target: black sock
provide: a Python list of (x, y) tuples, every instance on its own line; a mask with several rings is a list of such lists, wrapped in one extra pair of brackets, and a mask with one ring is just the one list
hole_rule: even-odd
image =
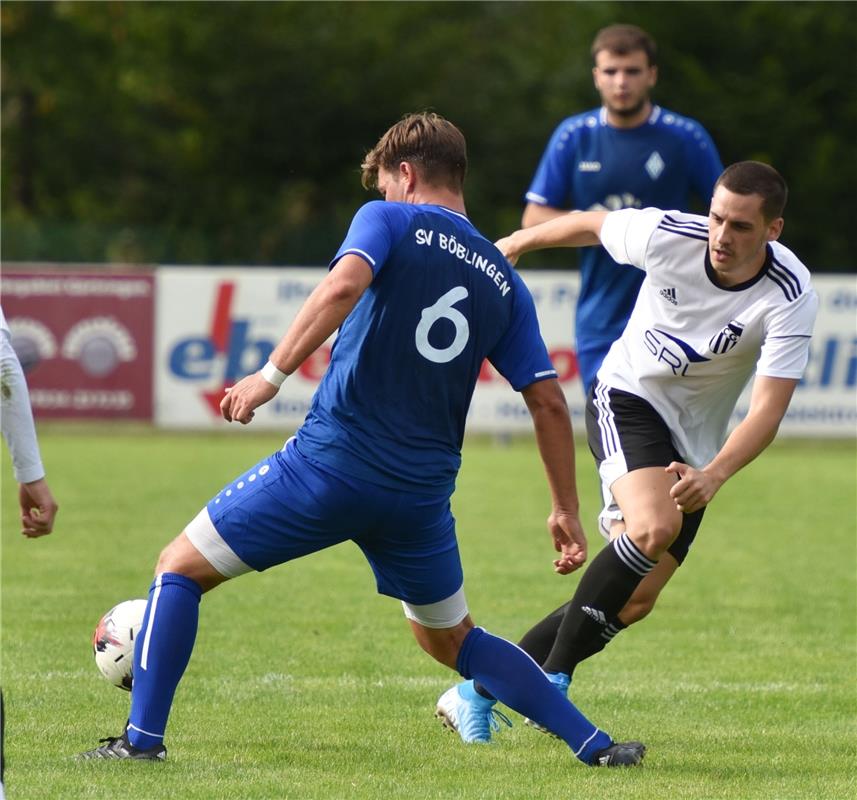
[(595, 635), (591, 636), (588, 640), (582, 641), (575, 645), (574, 651), (569, 653), (568, 668), (567, 674), (571, 678), (577, 665), (583, 661), (603, 650), (616, 635), (627, 627), (618, 617), (614, 617)]
[(567, 602), (537, 623), (528, 631), (524, 635), (518, 643), (519, 647), (529, 654), (539, 665), (543, 664), (552, 650), (560, 625), (571, 603)]
[(598, 640), (605, 631), (615, 633), (608, 625), (615, 626), (616, 618), (642, 579), (657, 564), (639, 550), (627, 534), (623, 533), (602, 550), (586, 570), (562, 620), (552, 649), (542, 666), (545, 671), (571, 674), (589, 645), (589, 655), (602, 649), (610, 639), (602, 638), (602, 645)]
[[(542, 665), (546, 662), (555, 642), (563, 618), (572, 603), (568, 602), (537, 623), (523, 636), (518, 645)], [(601, 651), (616, 635), (627, 627), (617, 616), (608, 621), (607, 625), (599, 631), (593, 631), (593, 635), (588, 640), (577, 643), (574, 652), (568, 654), (569, 658), (567, 676), (572, 677), (575, 667), (583, 661)]]

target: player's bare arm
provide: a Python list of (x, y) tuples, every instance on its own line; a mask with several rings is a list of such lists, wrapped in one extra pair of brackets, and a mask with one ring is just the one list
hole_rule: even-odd
[(677, 461), (669, 465), (665, 470), (680, 476), (670, 493), (678, 509), (686, 513), (691, 513), (708, 504), (722, 485), (733, 475), (755, 458), (771, 443), (785, 414), (798, 380), (758, 376), (755, 381), (748, 414), (729, 436), (723, 446), (713, 460), (700, 471)]
[(573, 433), (565, 397), (556, 379), (549, 379), (532, 384), (521, 391), (533, 420), (537, 444), (545, 469), (552, 499), (552, 510), (547, 523), (556, 551), (562, 555), (553, 562), (556, 572), (567, 574), (577, 569), (585, 562), (587, 554), (586, 541), (579, 519), (579, 503), (576, 485)]
[[(272, 352), (269, 361), (281, 372), (288, 375), (295, 371), (344, 321), (371, 282), (374, 273), (365, 260), (353, 254), (346, 254), (335, 266), (309, 296), (286, 333)], [(221, 402), (221, 411), (225, 420), (247, 424), (252, 420), (255, 409), (272, 399), (280, 388), (266, 379), (259, 371), (244, 378), (229, 390)]]
[(529, 202), (526, 206), (522, 215), (521, 228), (528, 228), (551, 220), (568, 213), (568, 209), (562, 209), (552, 206)]
[(600, 233), (603, 222), (608, 212), (590, 211), (588, 212), (571, 212), (529, 228), (520, 229), (509, 236), (498, 240), (495, 244), (511, 263), (515, 264), (520, 256), (529, 251), (558, 247), (580, 247), (600, 244)]

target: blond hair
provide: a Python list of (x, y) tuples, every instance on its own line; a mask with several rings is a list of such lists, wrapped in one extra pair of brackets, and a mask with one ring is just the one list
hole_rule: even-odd
[(444, 186), (458, 192), (462, 192), (467, 166), (466, 144), (463, 133), (453, 124), (434, 112), (421, 112), (407, 115), (389, 129), (366, 155), (361, 165), (363, 186), (368, 189), (377, 187), (379, 169), (394, 171), (399, 163), (405, 161), (414, 163), (423, 179), (430, 184)]

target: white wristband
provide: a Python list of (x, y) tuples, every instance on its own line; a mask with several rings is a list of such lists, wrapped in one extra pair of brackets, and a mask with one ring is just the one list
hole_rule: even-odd
[(279, 388), (287, 377), (287, 374), (278, 369), (271, 361), (268, 361), (261, 370), (261, 374), (264, 379), (271, 384)]

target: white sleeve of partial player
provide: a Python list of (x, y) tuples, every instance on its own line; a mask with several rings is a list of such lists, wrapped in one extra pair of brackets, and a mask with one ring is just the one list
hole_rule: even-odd
[(646, 255), (651, 237), (665, 213), (661, 209), (649, 208), (643, 210), (635, 209), (623, 209), (611, 212), (604, 219), (600, 235), (601, 242), (612, 258), (619, 264), (628, 264), (645, 270)]
[(771, 316), (766, 325), (766, 332), (755, 374), (771, 377), (798, 379), (802, 377), (809, 358), (809, 347), (818, 307), (818, 297), (814, 290), (808, 287), (799, 298)]
[(29, 483), (45, 477), (45, 471), (41, 459), (30, 402), (29, 394), (22, 368), (6, 331), (0, 331), (0, 427), (10, 452), (16, 481), (20, 483)]

